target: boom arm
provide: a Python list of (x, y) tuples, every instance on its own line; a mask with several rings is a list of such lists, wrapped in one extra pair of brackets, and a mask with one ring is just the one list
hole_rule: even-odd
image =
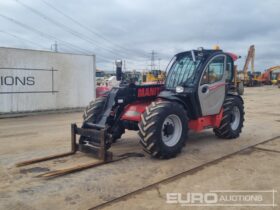
[(255, 46), (253, 45), (251, 45), (248, 51), (248, 52), (245, 63), (243, 68), (244, 78), (247, 78), (248, 76), (248, 68), (250, 61), (251, 63), (251, 71), (254, 72), (254, 67), (255, 51)]

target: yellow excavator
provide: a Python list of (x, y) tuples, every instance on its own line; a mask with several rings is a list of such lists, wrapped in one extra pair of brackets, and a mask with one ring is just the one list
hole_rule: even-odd
[[(255, 57), (255, 46), (253, 45), (252, 44), (249, 48), (245, 63), (243, 69), (243, 70), (238, 72), (238, 77), (242, 80), (243, 80), (244, 85), (250, 87), (257, 86), (261, 85), (260, 76), (261, 76), (261, 72), (255, 71), (254, 65)], [(249, 71), (249, 65), (251, 62), (251, 68)]]
[(275, 84), (279, 83), (280, 77), (280, 66), (278, 65), (279, 66), (274, 66), (269, 68), (262, 73), (260, 77), (260, 80), (262, 84), (268, 85)]
[(280, 79), (280, 72), (273, 72), (271, 76), (271, 82), (273, 85), (277, 85), (279, 83)]
[(143, 82), (149, 82), (147, 83), (154, 82), (163, 82), (165, 78), (165, 72), (161, 70), (151, 70), (151, 71), (144, 73), (143, 74)]

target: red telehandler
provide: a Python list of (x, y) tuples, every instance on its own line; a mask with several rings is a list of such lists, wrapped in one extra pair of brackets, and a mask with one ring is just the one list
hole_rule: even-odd
[[(84, 120), (80, 129), (72, 123), (72, 151), (68, 153), (24, 162), (17, 164), (20, 166), (73, 154), (77, 151), (85, 152), (97, 155), (101, 160), (100, 162), (47, 173), (42, 177), (52, 177), (72, 172), (110, 162), (115, 161), (112, 157), (112, 153), (108, 150), (115, 141), (121, 137), (125, 130), (134, 130), (138, 131), (140, 138), (140, 142), (144, 150), (154, 158), (166, 159), (175, 157), (185, 145), (189, 130), (193, 130), (199, 132), (205, 129), (212, 128), (214, 133), (218, 138), (231, 139), (238, 138), (242, 130), (244, 118), (244, 108), (242, 98), (236, 93), (234, 85), (234, 62), (237, 58), (236, 54), (223, 52), (222, 50), (207, 50), (201, 49), (182, 52), (175, 55), (168, 65), (166, 79), (164, 84), (137, 85), (133, 83), (121, 82), (119, 87), (114, 87), (107, 93), (91, 102), (86, 109), (83, 116)], [(121, 81), (122, 77), (121, 66), (117, 65), (117, 79)], [(117, 159), (117, 160), (129, 157), (129, 153)], [(76, 142), (76, 135), (81, 136)]]

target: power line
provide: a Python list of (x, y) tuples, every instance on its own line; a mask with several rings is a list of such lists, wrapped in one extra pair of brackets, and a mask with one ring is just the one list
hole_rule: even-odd
[(158, 70), (161, 70), (161, 58), (158, 58)]
[[(96, 43), (87, 37), (80, 33), (73, 30), (65, 25), (51, 19), (47, 16), (30, 7), (23, 3), (18, 1), (19, 0), (14, 0), (18, 3), (29, 10), (48, 21), (65, 30), (79, 38), (90, 43), (95, 45)], [(46, 37), (53, 39), (58, 40), (62, 43), (64, 43), (67, 48), (76, 49), (83, 53), (88, 53), (89, 51), (80, 47), (74, 45), (65, 41), (60, 40), (49, 34), (45, 34), (40, 31), (30, 27), (29, 26), (6, 16), (6, 17), (3, 16), (5, 15), (1, 15), (2, 17), (7, 19), (21, 26), (22, 27), (27, 28), (30, 30), (36, 31), (40, 36)], [(104, 60), (112, 61), (111, 60), (103, 56), (99, 56)], [(107, 50), (114, 54), (115, 56), (115, 52), (107, 48), (106, 50)], [(102, 47), (100, 48), (104, 49), (106, 48)], [(78, 20), (77, 23), (79, 23)]]
[(25, 24), (14, 19), (9, 17), (2, 14), (0, 14), (0, 17), (20, 26), (28, 30), (32, 31), (36, 33), (42, 37), (49, 39), (56, 40), (60, 41), (60, 42), (65, 44), (69, 49), (75, 50), (81, 53), (91, 54), (88, 50), (84, 49), (62, 40), (58, 39), (50, 34), (44, 33), (36, 29)]
[(41, 48), (46, 49), (46, 47), (40, 44), (24, 38), (22, 37), (20, 37), (14, 34), (4, 31), (0, 31), (0, 33), (3, 33), (13, 37), (19, 40), (26, 41)]
[(152, 50), (151, 55), (151, 70), (154, 70), (155, 68), (155, 54), (156, 54), (154, 50)]
[[(16, 20), (12, 18), (0, 14), (0, 18), (1, 17), (14, 23), (26, 29), (34, 32), (45, 38), (53, 40), (58, 40), (60, 45), (64, 45), (66, 48), (70, 49), (75, 50), (82, 53), (90, 54), (92, 53), (90, 50), (76, 46), (66, 41), (61, 40), (56, 38), (56, 37), (38, 30)], [(62, 28), (69, 30), (68, 32), (72, 34), (77, 34), (74, 36), (78, 36), (83, 35), (75, 31), (68, 27), (64, 27), (65, 25), (55, 21), (47, 16), (24, 4), (16, 0), (16, 2), (22, 5), (43, 18), (48, 21), (54, 21), (51, 23), (55, 24), (54, 22), (56, 22), (56, 25)], [(98, 34), (85, 25), (67, 15), (63, 13), (65, 16), (69, 18), (77, 24), (85, 29), (89, 30), (94, 34)], [(84, 36), (78, 38), (88, 42), (89, 42), (88, 37)], [(99, 35), (102, 39), (106, 40), (111, 43), (112, 43), (117, 46), (117, 45), (112, 42), (101, 35), (99, 33)], [(104, 56), (100, 56), (102, 60), (107, 61), (112, 61)], [(50, 5), (46, 1), (42, 0), (45, 4)], [(125, 50), (127, 49), (120, 47), (121, 48)], [(61, 11), (57, 9), (56, 11)], [(92, 40), (91, 43), (93, 43)], [(111, 52), (115, 53), (112, 51), (111, 51)]]
[[(96, 44), (98, 43), (94, 40), (88, 37), (83, 34), (76, 31), (70, 28), (64, 24), (61, 23), (56, 21), (41, 13), (37, 10), (18, 0), (15, 0), (17, 3), (34, 13), (42, 18), (55, 25), (59, 28), (61, 29), (61, 28), (73, 35), (82, 40), (91, 44), (95, 47), (97, 46), (113, 54), (114, 55), (116, 55), (116, 53), (110, 49), (100, 45), (101, 44)], [(120, 56), (121, 57), (124, 55)]]
[(69, 19), (73, 22), (75, 23), (84, 29), (90, 32), (98, 37), (99, 37), (104, 40), (126, 51), (130, 51), (134, 53), (136, 53), (132, 51), (128, 49), (127, 49), (120, 45), (108, 39), (104, 36), (95, 31), (91, 28), (84, 24), (78, 21), (72, 17), (63, 12), (56, 7), (49, 3), (44, 0), (41, 0), (44, 4), (51, 8), (63, 16)]
[[(44, 33), (36, 29), (18, 21), (14, 19), (4, 15), (0, 14), (0, 17), (14, 23), (15, 24), (20, 26), (23, 28), (34, 32), (40, 36), (51, 40), (57, 40), (63, 45), (69, 49), (70, 49), (70, 52), (76, 51), (76, 52), (84, 54), (92, 54), (91, 52), (87, 50), (80, 47), (74, 45), (66, 41), (61, 40), (49, 34)], [(102, 60), (107, 62), (111, 62), (113, 60), (104, 57), (102, 56), (97, 56), (97, 59)]]

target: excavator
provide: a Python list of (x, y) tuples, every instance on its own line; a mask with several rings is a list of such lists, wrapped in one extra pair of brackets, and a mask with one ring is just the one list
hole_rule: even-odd
[(280, 79), (279, 77), (280, 67), (279, 65), (275, 66), (269, 68), (262, 73), (259, 79), (262, 84), (269, 85), (278, 83), (278, 82)]
[[(242, 80), (245, 86), (250, 87), (257, 86), (261, 85), (260, 78), (261, 74), (262, 73), (258, 71), (256, 72), (254, 67), (255, 53), (255, 46), (253, 45), (252, 44), (249, 48), (245, 63), (242, 71), (239, 71), (238, 74), (239, 79)], [(251, 62), (251, 69), (249, 72), (249, 65)]]
[(272, 85), (277, 85), (280, 80), (280, 72), (273, 72), (271, 76), (271, 81)]
[(151, 71), (144, 73), (143, 74), (143, 82), (148, 82), (146, 83), (155, 82), (163, 82), (165, 78), (165, 72), (160, 70), (151, 70)]

